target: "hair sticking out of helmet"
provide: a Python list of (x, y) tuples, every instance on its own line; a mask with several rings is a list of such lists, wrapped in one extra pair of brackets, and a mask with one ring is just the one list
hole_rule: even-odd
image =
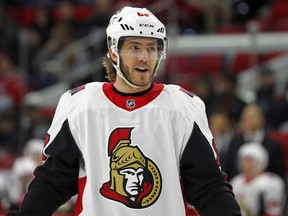
[(120, 61), (119, 54), (118, 50), (120, 50), (121, 40), (127, 37), (144, 37), (153, 38), (157, 39), (159, 45), (158, 48), (159, 55), (158, 56), (158, 60), (155, 71), (155, 74), (160, 64), (161, 60), (166, 58), (167, 42), (166, 33), (166, 29), (162, 22), (160, 22), (158, 18), (148, 10), (145, 8), (138, 8), (130, 7), (126, 6), (115, 13), (111, 18), (108, 26), (106, 30), (107, 36), (107, 41), (108, 49), (112, 48), (111, 49), (113, 53), (117, 56), (117, 64), (112, 61), (114, 67), (116, 70), (118, 75), (127, 82), (130, 86), (134, 87), (138, 87), (129, 82), (125, 77), (120, 68)]

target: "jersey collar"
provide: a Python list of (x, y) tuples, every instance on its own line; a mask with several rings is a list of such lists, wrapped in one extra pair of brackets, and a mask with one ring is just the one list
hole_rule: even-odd
[(124, 93), (119, 91), (114, 87), (113, 82), (109, 83), (104, 83), (103, 86), (103, 91), (105, 95), (112, 103), (118, 107), (128, 111), (132, 111), (142, 107), (146, 105), (155, 99), (162, 91), (164, 87), (164, 84), (160, 84), (152, 83), (149, 89), (146, 90), (141, 92), (130, 94)]

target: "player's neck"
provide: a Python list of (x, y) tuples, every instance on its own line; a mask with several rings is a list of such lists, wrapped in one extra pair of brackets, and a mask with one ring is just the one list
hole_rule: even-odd
[(256, 178), (262, 173), (260, 172), (248, 172), (244, 174), (246, 179), (246, 181), (251, 181)]

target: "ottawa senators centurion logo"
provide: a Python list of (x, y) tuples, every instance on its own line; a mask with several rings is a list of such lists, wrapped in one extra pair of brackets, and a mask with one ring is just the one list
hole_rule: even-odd
[(152, 160), (145, 156), (138, 146), (131, 146), (131, 131), (135, 128), (117, 128), (111, 132), (108, 144), (108, 155), (110, 158), (110, 181), (104, 183), (100, 189), (100, 193), (107, 198), (122, 203), (131, 208), (146, 208), (156, 202), (161, 193), (162, 183), (160, 172), (157, 166)]

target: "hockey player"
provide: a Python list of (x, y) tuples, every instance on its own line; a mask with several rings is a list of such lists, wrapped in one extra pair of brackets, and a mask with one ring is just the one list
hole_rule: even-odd
[(44, 164), (35, 169), (35, 177), (30, 185), (21, 207), (21, 212), (14, 215), (31, 216), (49, 216), (72, 196), (77, 194), (74, 215), (89, 216), (186, 216), (187, 203), (194, 205), (202, 216), (241, 216), (239, 207), (221, 169), (213, 138), (208, 126), (204, 103), (196, 96), (175, 85), (154, 84), (153, 80), (161, 60), (165, 58), (167, 43), (165, 26), (147, 9), (141, 8), (124, 7), (113, 15), (107, 28), (108, 54), (103, 63), (107, 71), (109, 83), (92, 82), (71, 90), (63, 94), (58, 104), (52, 124), (47, 134), (43, 154)]
[(284, 216), (285, 200), (286, 200), (285, 189), (285, 183), (281, 177), (274, 173), (264, 171), (268, 163), (269, 158), (268, 154), (266, 150), (261, 144), (257, 143), (247, 143), (240, 147), (238, 154), (238, 165), (240, 173), (234, 177), (231, 181), (234, 190), (233, 190), (240, 205), (243, 216)]

